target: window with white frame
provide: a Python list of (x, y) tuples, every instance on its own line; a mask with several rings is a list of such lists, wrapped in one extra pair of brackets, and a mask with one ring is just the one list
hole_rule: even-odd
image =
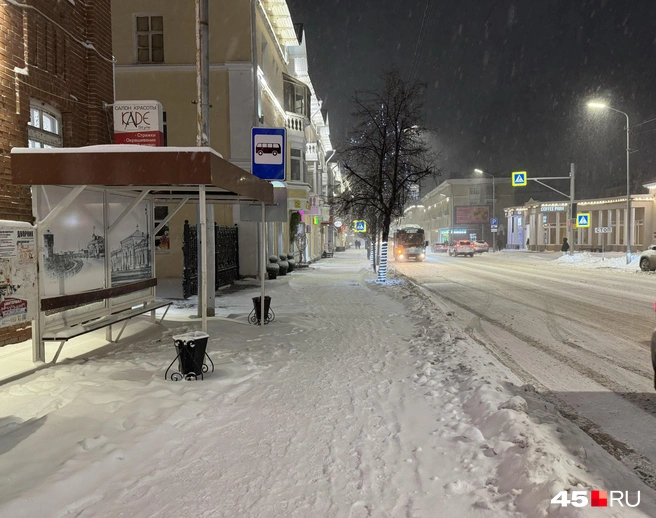
[(62, 124), (61, 113), (53, 107), (39, 101), (32, 101), (30, 108), (30, 119), (28, 123), (28, 146), (31, 148), (54, 148), (63, 147), (62, 128)]
[(136, 53), (137, 63), (164, 63), (164, 58), (163, 21), (163, 16), (159, 15), (135, 15), (136, 23)]

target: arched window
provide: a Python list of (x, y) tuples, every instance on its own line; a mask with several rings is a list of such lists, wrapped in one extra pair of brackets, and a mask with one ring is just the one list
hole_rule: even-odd
[(62, 128), (62, 122), (61, 113), (55, 108), (40, 101), (32, 100), (30, 108), (30, 120), (28, 124), (28, 146), (31, 148), (46, 148), (63, 147)]

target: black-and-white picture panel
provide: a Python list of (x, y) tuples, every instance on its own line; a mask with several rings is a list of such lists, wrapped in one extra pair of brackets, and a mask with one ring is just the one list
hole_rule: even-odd
[[(58, 215), (44, 232), (42, 245), (43, 251), (44, 267), (41, 272), (41, 291), (44, 296), (53, 296), (76, 293), (105, 287), (105, 242), (103, 212), (103, 192), (85, 190), (66, 208)], [(66, 187), (48, 186), (36, 188), (39, 219), (46, 217), (72, 189)]]
[[(150, 201), (144, 200), (131, 210), (110, 233), (108, 238), (112, 286), (148, 279), (152, 277), (152, 243), (150, 231), (152, 224), (152, 205)], [(109, 218), (110, 226), (120, 216), (133, 200), (131, 197), (108, 194), (109, 208)]]

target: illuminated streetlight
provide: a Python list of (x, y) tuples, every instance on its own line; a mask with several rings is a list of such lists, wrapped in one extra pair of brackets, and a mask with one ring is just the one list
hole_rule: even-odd
[(626, 117), (626, 172), (627, 194), (626, 237), (627, 241), (626, 256), (627, 264), (629, 264), (631, 260), (631, 242), (632, 226), (631, 215), (630, 170), (630, 130), (629, 115), (622, 111), (616, 109), (602, 102), (588, 102), (587, 106), (591, 108), (600, 109), (607, 109), (622, 114)]

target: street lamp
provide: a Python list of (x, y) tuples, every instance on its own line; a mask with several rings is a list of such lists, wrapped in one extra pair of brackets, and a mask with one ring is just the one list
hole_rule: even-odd
[[(493, 174), (487, 173), (480, 169), (474, 169), (474, 172), (488, 176), (492, 178), (493, 193), (493, 218), (496, 217), (495, 203), (496, 199), (495, 194), (495, 178)], [(496, 252), (496, 236), (493, 236), (493, 252)]]
[(588, 102), (586, 106), (596, 109), (607, 109), (622, 114), (626, 117), (626, 172), (627, 194), (627, 204), (626, 227), (627, 229), (626, 236), (627, 241), (626, 254), (627, 265), (631, 262), (631, 240), (632, 228), (631, 213), (630, 170), (630, 130), (629, 115), (622, 111), (616, 109), (602, 102)]

